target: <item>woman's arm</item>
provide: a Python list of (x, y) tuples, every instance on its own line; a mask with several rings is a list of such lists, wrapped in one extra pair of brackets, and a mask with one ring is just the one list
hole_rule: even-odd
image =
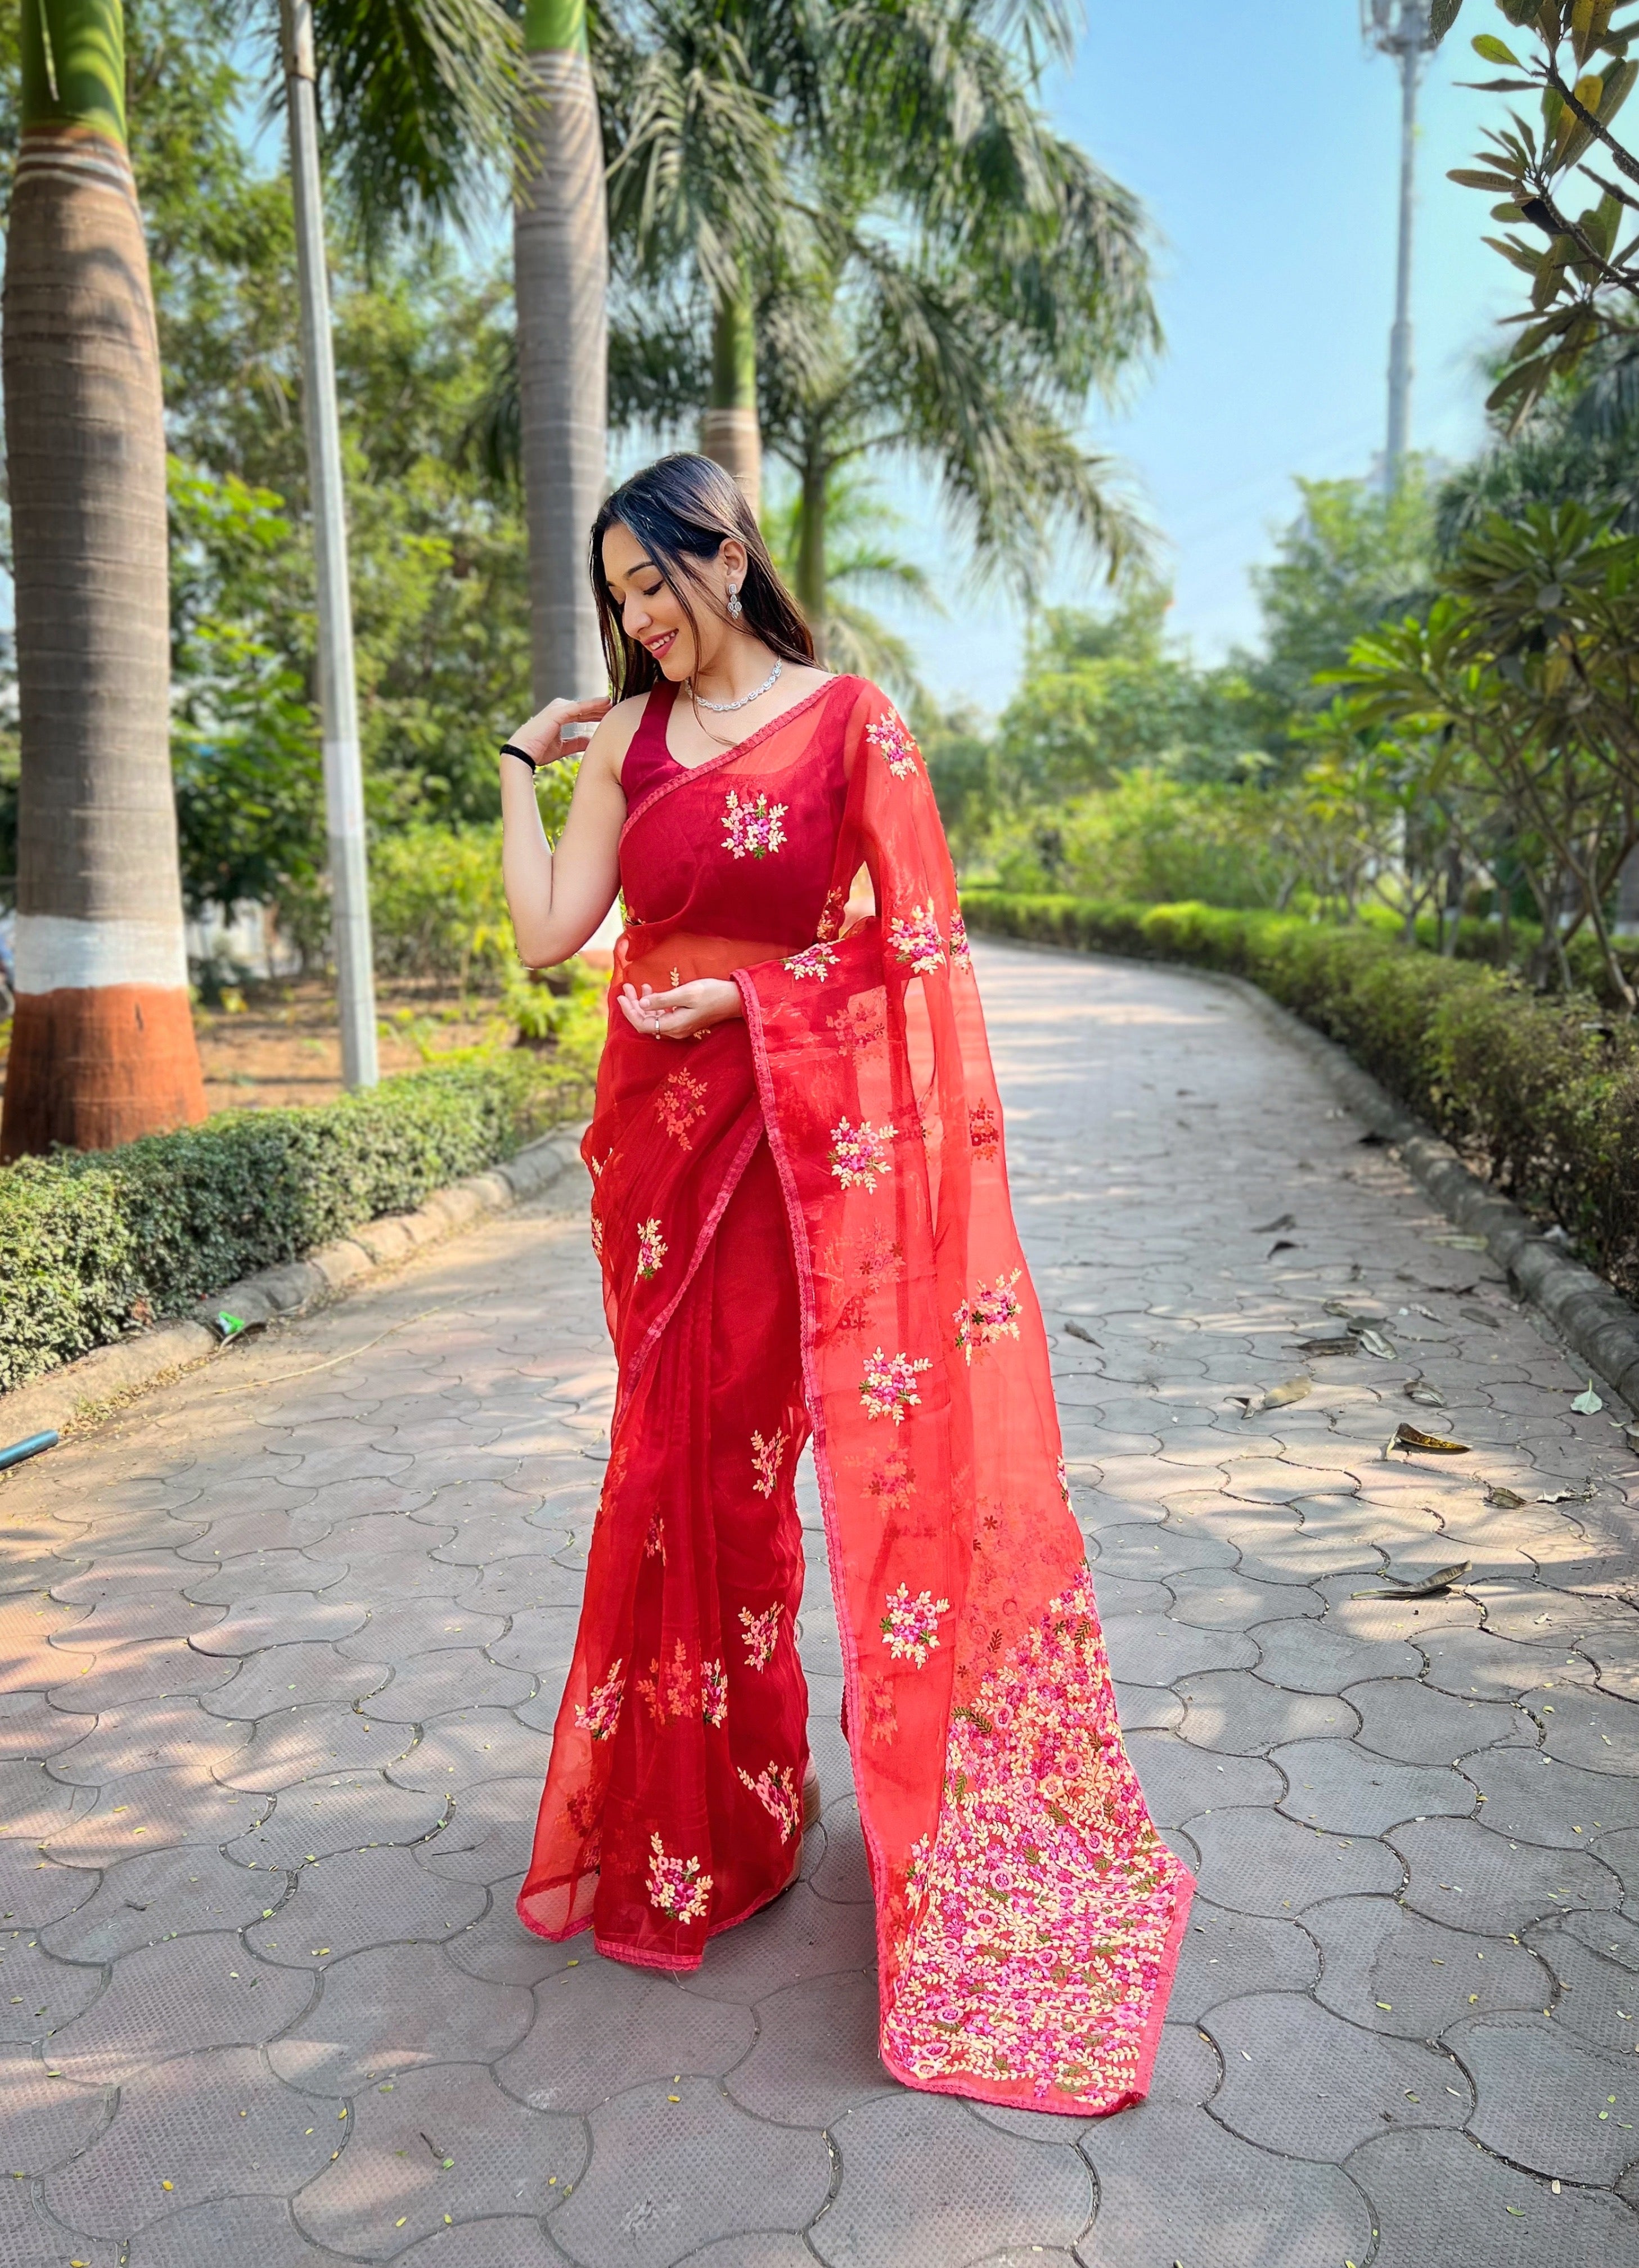
[(592, 719), (602, 718), (582, 759), (566, 821), (555, 851), (548, 844), (529, 769), (514, 756), (500, 755), (503, 884), (521, 960), (530, 967), (551, 966), (570, 958), (592, 936), (614, 900), (618, 885), (618, 841), (627, 810), (619, 770), (642, 710), (642, 701), (627, 702), (610, 711), (607, 701), (552, 702), (512, 738), (541, 764), (575, 755), (575, 740)]

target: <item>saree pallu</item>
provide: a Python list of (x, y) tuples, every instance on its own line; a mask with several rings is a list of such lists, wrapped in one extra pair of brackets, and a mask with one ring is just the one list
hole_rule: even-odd
[[(1152, 1825), (1123, 1746), (1083, 1543), (1069, 1508), (1043, 1324), (1011, 1215), (1002, 1118), (949, 856), (920, 753), (886, 696), (858, 679), (838, 679), (723, 756), (670, 775), (631, 807), (621, 846), (628, 924), (615, 954), (609, 1041), (584, 1148), (620, 1381), (582, 1620), (519, 1911), (528, 1926), (555, 1938), (592, 1923), (601, 1951), (673, 1969), (697, 1966), (707, 1939), (780, 1892), (800, 1847), (804, 1693), (791, 1624), (802, 1577), (791, 1469), (811, 1426), (844, 1660), (845, 1720), (876, 1904), (883, 2062), (909, 2086), (1085, 2117), (1138, 2101), (1147, 2087), (1194, 1883)], [(651, 1042), (612, 1009), (620, 984), (731, 974), (746, 1014), (692, 1042)], [(873, 909), (857, 913), (851, 891), (864, 872)]]

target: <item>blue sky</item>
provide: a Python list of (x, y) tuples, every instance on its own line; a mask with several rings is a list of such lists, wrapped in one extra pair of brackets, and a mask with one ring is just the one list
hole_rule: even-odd
[[(1143, 199), (1158, 239), (1158, 298), (1168, 348), (1120, 413), (1095, 419), (1092, 438), (1123, 459), (1158, 529), (1177, 593), (1173, 622), (1204, 659), (1256, 636), (1257, 615), (1246, 569), (1270, 551), (1270, 527), (1292, 516), (1292, 477), (1363, 475), (1382, 446), (1393, 272), (1400, 89), (1392, 63), (1363, 50), (1353, 0), (1086, 0), (1087, 21), (1074, 66), (1047, 90), (1059, 125)], [(1430, 60), (1424, 81), (1419, 171), (1413, 443), (1457, 459), (1481, 440), (1479, 359), (1494, 347), (1496, 318), (1517, 304), (1511, 271), (1481, 242), (1487, 201), (1447, 181), (1446, 168), (1466, 161), (1500, 100), (1459, 90), (1456, 80), (1485, 74), (1459, 34)], [(893, 482), (893, 500), (909, 517), (902, 544), (941, 576), (946, 618), (894, 611), (938, 694), (1000, 707), (1016, 681), (1023, 625), (1016, 608), (945, 580), (949, 559), (931, 500), (910, 482)], [(1067, 561), (1049, 594), (1068, 602), (1091, 598), (1096, 588)], [(1488, 27), (1491, 11), (1469, 9), (1462, 33)]]

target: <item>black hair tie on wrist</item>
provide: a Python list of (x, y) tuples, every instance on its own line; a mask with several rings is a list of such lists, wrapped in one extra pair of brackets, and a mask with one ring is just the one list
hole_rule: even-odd
[(501, 745), (499, 753), (503, 755), (511, 755), (526, 764), (533, 775), (540, 768), (537, 760), (514, 743), (509, 741)]

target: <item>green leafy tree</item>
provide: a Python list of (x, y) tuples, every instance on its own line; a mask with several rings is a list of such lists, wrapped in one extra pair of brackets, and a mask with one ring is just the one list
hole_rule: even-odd
[[(1613, 129), (1639, 74), (1630, 52), (1639, 30), (1628, 0), (1496, 0), (1500, 14), (1518, 35), (1512, 43), (1488, 32), (1474, 38), (1475, 54), (1510, 75), (1478, 83), (1481, 91), (1535, 97), (1537, 117), (1510, 110), (1508, 125), (1490, 130), (1474, 165), (1452, 171), (1454, 181), (1500, 198), (1491, 215), (1509, 232), (1486, 240), (1529, 280), (1529, 306), (1507, 320), (1516, 335), (1488, 405), (1521, 422), (1554, 381), (1573, 371), (1601, 340), (1632, 329), (1639, 306), (1639, 161)], [(1444, 37), (1461, 13), (1462, 0), (1433, 0), (1431, 27)]]

